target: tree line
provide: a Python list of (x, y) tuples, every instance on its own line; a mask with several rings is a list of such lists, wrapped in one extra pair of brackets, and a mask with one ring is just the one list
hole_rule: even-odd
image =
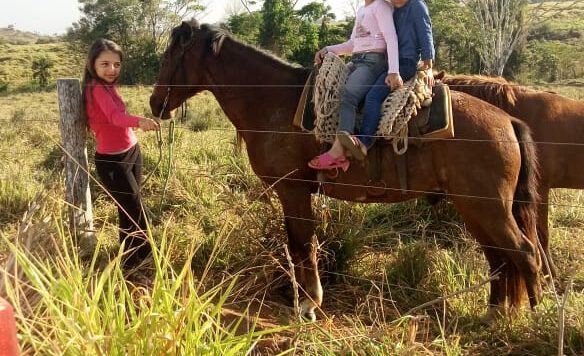
[[(438, 68), (458, 73), (502, 75), (513, 80), (523, 71), (531, 71), (531, 76), (550, 81), (558, 79), (559, 58), (552, 48), (530, 44), (526, 39), (531, 34), (549, 31), (542, 20), (554, 11), (564, 11), (569, 1), (553, 9), (530, 4), (528, 0), (426, 0), (432, 19)], [(171, 29), (183, 20), (199, 16), (205, 12), (204, 0), (79, 0), (82, 17), (67, 33), (66, 40), (82, 61), (89, 46), (96, 38), (103, 37), (114, 40), (124, 48), (126, 54), (125, 67), (121, 81), (126, 84), (151, 84), (155, 81), (161, 55), (167, 45)], [(322, 0), (315, 0), (300, 8), (296, 7), (297, 0), (239, 0), (239, 11), (233, 10), (220, 26), (245, 42), (266, 49), (287, 60), (305, 66), (312, 66), (314, 53), (323, 46), (344, 41), (349, 37), (355, 18), (337, 19), (330, 5)], [(355, 10), (360, 1), (348, 1)], [(47, 63), (40, 63), (41, 70), (51, 68)], [(37, 76), (44, 80), (46, 73), (41, 73)], [(583, 75), (574, 71), (573, 76)]]

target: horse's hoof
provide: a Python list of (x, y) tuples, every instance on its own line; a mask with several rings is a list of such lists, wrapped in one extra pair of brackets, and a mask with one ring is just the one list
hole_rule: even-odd
[(302, 318), (309, 322), (315, 322), (316, 320), (316, 315), (314, 311), (310, 311), (312, 312), (307, 312), (302, 315)]
[(492, 325), (495, 321), (500, 319), (506, 316), (508, 312), (507, 308), (502, 306), (490, 306), (486, 314), (481, 319), (481, 324), (487, 325), (488, 326)]
[(316, 320), (316, 312), (315, 314), (316, 305), (311, 301), (307, 299), (307, 300), (302, 301), (300, 305), (300, 316), (304, 319), (311, 322), (315, 322)]

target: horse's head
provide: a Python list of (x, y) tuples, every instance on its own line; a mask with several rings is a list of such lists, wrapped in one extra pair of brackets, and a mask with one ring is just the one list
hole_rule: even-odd
[(205, 89), (205, 85), (209, 84), (206, 79), (203, 62), (205, 58), (211, 51), (212, 34), (216, 32), (211, 30), (207, 25), (200, 26), (197, 21), (185, 22), (172, 30), (170, 43), (163, 56), (157, 82), (150, 98), (150, 105), (153, 115), (158, 116), (162, 113), (162, 119), (170, 119), (170, 111), (175, 109), (190, 97)]

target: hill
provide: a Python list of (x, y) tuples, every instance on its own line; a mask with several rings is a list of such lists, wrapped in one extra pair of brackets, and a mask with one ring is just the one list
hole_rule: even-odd
[(54, 65), (50, 70), (50, 81), (53, 82), (56, 78), (63, 77), (80, 77), (83, 65), (83, 60), (76, 56), (74, 52), (70, 50), (66, 43), (62, 42), (54, 42), (52, 43), (44, 43), (22, 44), (17, 45), (5, 43), (0, 45), (0, 83), (8, 86), (7, 90), (14, 90), (20, 87), (28, 85), (32, 82), (32, 64), (35, 59), (45, 57), (49, 59)]
[(40, 35), (36, 33), (17, 30), (13, 26), (9, 26), (5, 28), (0, 28), (0, 43), (19, 44), (49, 43), (58, 41), (59, 37)]
[[(584, 77), (584, 42), (582, 38), (584, 34), (584, 2), (575, 2), (567, 10), (555, 13), (546, 21), (532, 30), (527, 39), (527, 43), (520, 54), (522, 64), (518, 80), (526, 84), (537, 82), (567, 82)], [(543, 10), (549, 11), (558, 6), (556, 2), (544, 2)]]

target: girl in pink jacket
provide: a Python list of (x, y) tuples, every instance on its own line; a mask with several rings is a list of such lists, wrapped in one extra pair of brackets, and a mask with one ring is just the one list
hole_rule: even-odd
[(110, 40), (100, 39), (93, 43), (89, 51), (82, 85), (84, 110), (90, 129), (94, 133), (96, 141), (95, 166), (101, 181), (114, 200), (118, 208), (120, 242), (125, 242), (125, 250), (123, 265), (127, 268), (135, 266), (151, 253), (151, 249), (145, 233), (147, 228), (141, 195), (142, 161), (139, 144), (132, 128), (138, 127), (145, 131), (158, 129), (157, 121), (147, 118), (128, 114), (125, 109), (125, 105), (118, 93), (115, 85), (119, 77), (123, 56), (120, 46)]

